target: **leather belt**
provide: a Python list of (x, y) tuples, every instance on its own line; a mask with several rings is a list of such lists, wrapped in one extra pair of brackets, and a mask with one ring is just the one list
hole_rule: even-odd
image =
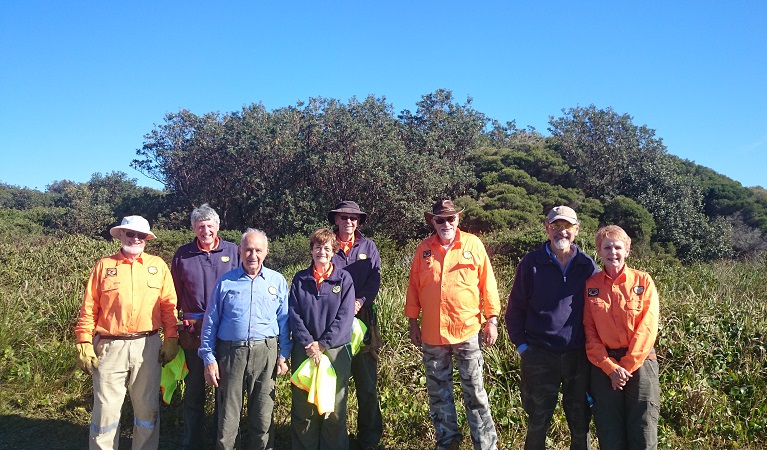
[(151, 336), (158, 333), (158, 330), (154, 330), (152, 331), (140, 332), (122, 335), (100, 335), (100, 339), (121, 340), (133, 340), (137, 339)]
[[(607, 353), (609, 357), (614, 358), (619, 361), (622, 357), (626, 355), (628, 351), (628, 348), (623, 348), (613, 349), (607, 348)], [(652, 348), (646, 359), (652, 360), (656, 360), (657, 358), (656, 352), (654, 348)]]
[(219, 339), (219, 342), (230, 347), (252, 347), (257, 344), (262, 343), (271, 339), (276, 339), (273, 337), (260, 340), (235, 341), (223, 340)]

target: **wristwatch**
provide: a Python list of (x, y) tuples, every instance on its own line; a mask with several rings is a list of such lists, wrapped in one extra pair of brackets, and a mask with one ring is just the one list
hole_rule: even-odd
[(496, 326), (498, 326), (498, 320), (496, 316), (490, 317), (492, 318), (487, 319), (487, 322), (492, 324)]

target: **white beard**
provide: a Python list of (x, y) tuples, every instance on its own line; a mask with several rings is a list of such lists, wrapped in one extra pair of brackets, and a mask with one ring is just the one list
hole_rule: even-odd
[(555, 248), (559, 250), (566, 250), (570, 248), (571, 244), (569, 240), (565, 238), (561, 238), (563, 239), (557, 239), (554, 243)]

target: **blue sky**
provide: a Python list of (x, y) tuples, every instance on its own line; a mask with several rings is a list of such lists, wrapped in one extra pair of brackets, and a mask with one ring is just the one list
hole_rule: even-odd
[(262, 102), (269, 111), (317, 96), (346, 100), (371, 95), (387, 98), (397, 112), (414, 108), (421, 96), (442, 88), (450, 89), (462, 104), (470, 95), (475, 109), (502, 122), (515, 120), (520, 127), (531, 125), (546, 135), (549, 116), (561, 116), (561, 109), (592, 104), (634, 116), (634, 123), (655, 129), (670, 153), (706, 166), (749, 186), (767, 184), (767, 1), (719, 2), (715, 1), (643, 2), (589, 1), (485, 1), (287, 2), (205, 1), (62, 2), (56, 1), (0, 1), (0, 182), (42, 189), (55, 180), (87, 181), (94, 172), (124, 171), (141, 185), (162, 188), (159, 184), (128, 167), (146, 134), (169, 113), (185, 108), (197, 114), (237, 111), (252, 102)]

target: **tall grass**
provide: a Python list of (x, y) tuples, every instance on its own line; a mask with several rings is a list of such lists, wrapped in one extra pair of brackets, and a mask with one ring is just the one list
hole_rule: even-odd
[[(661, 327), (657, 346), (661, 370), (662, 405), (660, 423), (661, 449), (767, 448), (767, 357), (767, 264), (764, 259), (744, 262), (728, 261), (684, 267), (665, 259), (648, 257), (628, 263), (653, 274), (661, 295)], [(39, 433), (27, 432), (21, 427), (3, 426), (19, 420), (45, 421), (50, 432), (59, 434), (56, 448), (83, 448), (91, 409), (91, 379), (76, 370), (73, 331), (86, 279), (96, 259), (116, 251), (118, 244), (73, 236), (62, 239), (42, 238), (19, 242), (0, 242), (0, 442), (10, 447), (41, 448)], [(402, 246), (380, 238), (383, 261), (383, 284), (377, 303), (384, 342), (379, 361), (380, 400), (385, 422), (384, 446), (393, 449), (433, 449), (433, 431), (429, 419), (425, 377), (419, 349), (410, 344), (403, 309), (407, 277), (415, 242)], [(498, 344), (485, 350), (485, 380), (503, 448), (520, 449), (523, 444), (526, 418), (519, 397), (519, 358), (502, 330)], [(299, 238), (272, 241), (275, 259), (266, 264), (284, 273), (288, 280), (309, 261)], [(162, 413), (162, 447), (177, 448), (181, 437), (180, 390)], [(277, 448), (289, 448), (287, 429), (289, 423), (290, 391), (286, 377), (279, 380), (275, 419), (278, 426)], [(498, 258), (495, 270), (504, 304), (509, 291), (517, 258)], [(549, 439), (550, 449), (568, 448), (567, 426), (560, 408), (554, 418)], [(188, 241), (190, 234), (168, 235), (168, 245), (155, 247), (166, 259), (172, 255), (173, 246)], [(349, 427), (356, 430), (356, 410), (352, 384), (349, 406)], [(460, 402), (459, 382), (455, 379), (461, 425), (468, 436)], [(130, 420), (130, 408), (126, 408), (126, 420)], [(470, 448), (467, 436), (463, 448)]]

